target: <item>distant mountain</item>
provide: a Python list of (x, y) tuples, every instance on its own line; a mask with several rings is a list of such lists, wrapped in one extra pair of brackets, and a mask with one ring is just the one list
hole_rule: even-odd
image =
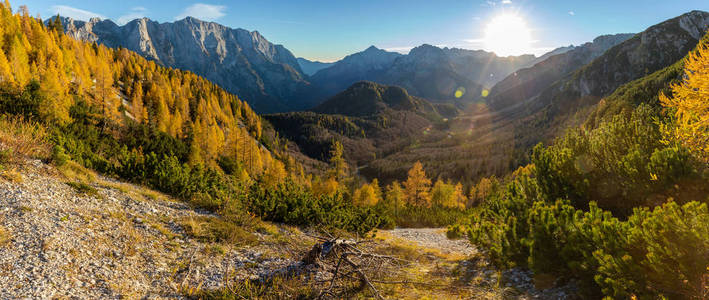
[[(442, 128), (451, 135), (436, 139), (423, 139), (413, 147), (408, 147), (387, 156), (380, 156), (360, 170), (360, 174), (369, 177), (406, 179), (397, 176), (406, 172), (405, 167), (421, 160), (430, 176), (475, 181), (484, 176), (507, 174), (519, 166), (527, 164), (532, 147), (540, 142), (547, 142), (564, 133), (567, 129), (582, 125), (592, 127), (603, 119), (607, 119), (618, 113), (630, 110), (639, 103), (648, 103), (657, 106), (657, 94), (683, 75), (683, 68), (680, 61), (695, 47), (709, 25), (709, 13), (694, 11), (656, 25), (630, 38), (620, 36), (624, 41), (612, 47), (605, 43), (618, 43), (611, 37), (603, 37), (593, 43), (600, 42), (596, 53), (601, 52), (595, 59), (587, 57), (592, 56), (592, 45), (579, 46), (565, 53), (554, 55), (530, 68), (517, 71), (517, 76), (511, 75), (504, 81), (497, 84), (488, 101), (500, 96), (500, 91), (517, 90), (518, 98), (511, 97), (507, 105), (486, 105), (471, 106), (471, 111), (447, 122), (448, 126)], [(523, 84), (535, 79), (547, 81), (536, 81), (540, 86)], [(513, 77), (525, 79), (512, 82)], [(531, 91), (527, 97), (523, 92)], [(583, 60), (590, 61), (583, 65)]]
[[(665, 68), (677, 62), (693, 49), (709, 27), (709, 12), (693, 11), (655, 25), (609, 49), (586, 65), (555, 80), (547, 80), (546, 85), (528, 85), (506, 90), (501, 88), (501, 83), (493, 89), (493, 95), (490, 99), (491, 107), (500, 113), (498, 123), (512, 122), (516, 136), (515, 141), (520, 149), (525, 149), (541, 141), (550, 139), (559, 134), (568, 126), (573, 126), (583, 122), (589, 113), (589, 109), (603, 98), (609, 95), (622, 85)], [(558, 55), (550, 58), (546, 62), (556, 59)], [(535, 65), (536, 68), (545, 62)]]
[(406, 55), (385, 51), (372, 46), (364, 51), (349, 56), (330, 67), (319, 71), (311, 77), (311, 84), (320, 91), (312, 95), (324, 99), (333, 95), (354, 83), (361, 80), (368, 80), (384, 84), (401, 86), (415, 96), (422, 97), (435, 102), (468, 101), (479, 98), (482, 88), (490, 86), (519, 68), (529, 66), (536, 58), (531, 55), (502, 58), (488, 52), (459, 49), (441, 48), (425, 44), (413, 49)]
[(450, 105), (432, 104), (424, 99), (410, 96), (406, 90), (399, 87), (383, 85), (371, 82), (358, 82), (319, 105), (308, 112), (296, 112), (265, 115), (264, 117), (282, 136), (294, 141), (302, 152), (313, 158), (327, 160), (331, 142), (335, 139), (343, 143), (347, 160), (357, 165), (363, 165), (377, 158), (390, 154), (408, 146), (420, 137), (426, 134), (437, 132), (433, 126), (445, 120), (440, 111), (447, 116), (454, 117), (459, 111)]
[(575, 49), (578, 46), (570, 45), (569, 46), (559, 47), (542, 55), (542, 56), (535, 58), (535, 59), (531, 65), (536, 65), (536, 64), (545, 60), (552, 56), (563, 54), (570, 51)]
[(67, 34), (81, 40), (100, 43), (110, 47), (123, 47), (136, 52), (163, 65), (191, 71), (212, 81), (246, 101), (258, 112), (267, 112), (282, 111), (299, 108), (298, 93), (306, 88), (308, 84), (297, 60), (290, 51), (280, 45), (274, 45), (256, 31), (250, 32), (243, 29), (234, 29), (212, 22), (206, 22), (190, 17), (171, 23), (159, 23), (146, 18), (134, 20), (122, 26), (118, 26), (110, 20), (92, 19), (86, 22), (64, 18), (62, 22)]
[(309, 75), (309, 76), (314, 74), (318, 71), (331, 66), (335, 64), (333, 63), (328, 63), (317, 61), (311, 61), (307, 59), (298, 57), (297, 60), (304, 74)]
[[(374, 81), (392, 85), (397, 85), (405, 88), (413, 95), (425, 98), (432, 101), (441, 102), (452, 100), (473, 100), (479, 97), (483, 86), (462, 74), (458, 72), (451, 58), (444, 49), (429, 45), (422, 45), (411, 50), (408, 55), (397, 58), (391, 66), (376, 77)], [(460, 91), (460, 95), (456, 95), (456, 91)]]
[(314, 112), (326, 114), (338, 114), (356, 117), (365, 117), (372, 116), (383, 113), (387, 110), (393, 110), (417, 112), (424, 114), (438, 114), (433, 105), (426, 100), (410, 96), (405, 89), (394, 86), (387, 86), (378, 84), (371, 82), (363, 81), (354, 84), (351, 87), (312, 109)]
[(488, 104), (497, 111), (501, 111), (536, 95), (553, 83), (585, 65), (612, 47), (634, 36), (634, 34), (617, 34), (596, 37), (593, 42), (589, 42), (580, 46), (559, 48), (543, 56), (548, 58), (531, 67), (518, 70), (496, 84), (490, 91), (490, 95), (487, 99)]
[(327, 68), (321, 70), (312, 75), (310, 79), (317, 91), (313, 93), (313, 97), (322, 99), (326, 99), (347, 88), (358, 81), (367, 80), (374, 80), (385, 70), (391, 67), (395, 59), (402, 56), (401, 54), (387, 51), (371, 46), (363, 51), (349, 55)]
[(531, 66), (536, 59), (534, 55), (523, 55), (517, 56), (499, 57), (493, 53), (480, 50), (471, 50), (455, 48), (442, 48), (443, 52), (448, 56), (456, 72), (475, 82), (481, 84), (488, 89), (511, 73), (523, 67)]

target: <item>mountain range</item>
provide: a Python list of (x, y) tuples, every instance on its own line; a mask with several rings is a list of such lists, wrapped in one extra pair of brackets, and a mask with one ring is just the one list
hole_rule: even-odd
[(94, 18), (87, 22), (63, 18), (62, 22), (66, 34), (78, 39), (103, 44), (109, 47), (123, 47), (165, 66), (191, 71), (212, 81), (246, 101), (258, 112), (282, 111), (297, 108), (300, 102), (296, 100), (296, 95), (309, 85), (294, 54), (281, 45), (273, 45), (258, 32), (241, 29), (234, 29), (212, 22), (206, 22), (190, 17), (171, 23), (159, 23), (146, 18), (136, 19), (122, 26), (117, 25), (113, 21)]
[(498, 113), (498, 123), (510, 122), (514, 123), (516, 144), (523, 149), (558, 135), (562, 129), (584, 121), (583, 111), (595, 105), (622, 85), (670, 66), (681, 59), (696, 46), (709, 25), (709, 12), (693, 11), (650, 27), (641, 33), (634, 35), (620, 35), (600, 37), (593, 42), (561, 55), (553, 56), (529, 69), (519, 71), (504, 80), (493, 88), (488, 103), (492, 110)]
[[(672, 82), (681, 78), (681, 61), (696, 45), (709, 27), (709, 12), (693, 11), (647, 28), (644, 32), (633, 35), (602, 36), (592, 42), (549, 57), (527, 69), (519, 70), (494, 86), (484, 105), (471, 106), (467, 111), (438, 129), (449, 134), (438, 139), (432, 138), (423, 139), (402, 150), (369, 162), (360, 172), (366, 176), (401, 179), (398, 174), (417, 161), (427, 162), (426, 171), (444, 178), (466, 178), (472, 180), (493, 174), (501, 176), (518, 166), (527, 164), (532, 147), (540, 142), (549, 143), (568, 129), (587, 123), (590, 116), (596, 120), (585, 125), (593, 126), (598, 120), (619, 112), (618, 105), (631, 109), (642, 103), (658, 106), (657, 95)], [(620, 103), (610, 105), (610, 101)]]
[(212, 22), (206, 22), (190, 17), (173, 22), (161, 23), (145, 18), (137, 19), (120, 26), (110, 20), (91, 19), (87, 22), (65, 18), (61, 18), (66, 34), (81, 40), (103, 44), (110, 47), (122, 47), (136, 52), (147, 58), (165, 66), (191, 71), (216, 83), (248, 102), (257, 111), (263, 113), (302, 110), (313, 107), (358, 81), (367, 80), (406, 88), (412, 95), (425, 98), (435, 102), (449, 101), (460, 101), (469, 102), (480, 97), (480, 92), (516, 70), (533, 64), (538, 59), (531, 55), (512, 57), (498, 57), (493, 53), (452, 48), (440, 48), (429, 45), (422, 45), (413, 49), (406, 55), (386, 51), (373, 46), (361, 52), (350, 55), (335, 63), (323, 63), (296, 57), (284, 46), (271, 43), (257, 31), (234, 29)]
[(531, 65), (537, 59), (532, 55), (497, 57), (494, 53), (453, 48), (441, 48), (425, 44), (414, 48), (406, 55), (386, 51), (372, 46), (361, 52), (348, 56), (329, 67), (321, 70), (311, 76), (310, 82), (319, 89), (315, 97), (326, 98), (333, 95), (360, 80), (366, 80), (404, 87), (413, 95), (425, 98), (435, 102), (463, 100), (469, 101), (479, 98), (481, 90), (489, 87), (517, 69)]
[[(530, 55), (500, 57), (488, 52), (422, 45), (405, 54), (386, 51), (373, 46), (333, 63), (322, 63), (296, 58), (282, 46), (271, 44), (258, 33), (189, 18), (172, 23), (159, 23), (144, 19), (135, 20), (123, 26), (94, 19), (89, 22), (65, 20), (65, 31), (75, 37), (116, 47), (128, 48), (162, 64), (186, 69), (208, 78), (236, 93), (260, 112), (311, 111), (302, 113), (271, 114), (264, 116), (281, 135), (290, 138), (310, 157), (323, 160), (333, 138), (343, 141), (351, 162), (367, 166), (361, 172), (379, 177), (399, 173), (416, 160), (443, 162), (450, 158), (452, 167), (429, 171), (436, 175), (465, 177), (478, 176), (461, 173), (463, 169), (474, 169), (481, 174), (499, 174), (522, 161), (532, 145), (555, 137), (570, 125), (582, 123), (588, 110), (621, 85), (673, 64), (695, 46), (707, 24), (707, 13), (694, 11), (649, 28), (640, 34), (618, 34), (601, 36), (584, 45), (560, 47), (540, 57)], [(390, 103), (400, 103), (409, 109), (398, 109)], [(500, 155), (477, 156), (495, 150)], [(487, 104), (483, 109), (475, 103), (482, 100)], [(487, 98), (481, 96), (486, 88), (490, 91)], [(193, 56), (193, 60), (182, 58), (186, 55)], [(397, 170), (386, 169), (396, 164)]]

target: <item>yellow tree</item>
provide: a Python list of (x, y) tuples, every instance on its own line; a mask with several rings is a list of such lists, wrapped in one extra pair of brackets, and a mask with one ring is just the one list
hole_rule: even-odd
[(137, 123), (142, 123), (145, 117), (147, 117), (147, 111), (143, 104), (143, 92), (142, 85), (139, 80), (135, 80), (133, 88), (131, 94), (131, 113), (135, 119)]
[(353, 201), (355, 205), (362, 206), (373, 206), (378, 203), (380, 199), (376, 192), (374, 187), (369, 184), (364, 184), (358, 189), (356, 189), (353, 195)]
[(400, 184), (398, 181), (394, 181), (393, 183), (388, 186), (386, 191), (385, 198), (386, 203), (391, 207), (394, 211), (395, 216), (399, 216), (398, 215), (399, 210), (404, 206), (405, 196)]
[(675, 110), (676, 126), (669, 128), (665, 128), (665, 132), (669, 139), (676, 139), (695, 153), (705, 162), (709, 163), (709, 40), (704, 39), (697, 47), (697, 51), (690, 53), (685, 63), (685, 76), (682, 82), (672, 86), (672, 97), (668, 97), (661, 93), (660, 100), (663, 105)]
[(106, 51), (99, 51), (94, 71), (94, 78), (95, 82), (94, 86), (95, 90), (94, 94), (97, 104), (101, 107), (104, 117), (110, 120), (116, 120), (118, 113), (118, 102), (112, 89), (113, 83), (113, 78), (108, 59), (109, 54), (103, 52)]
[(451, 200), (453, 193), (453, 188), (448, 184), (444, 182), (439, 178), (434, 184), (431, 190), (431, 201), (432, 205), (437, 206), (447, 206)]
[(468, 200), (464, 193), (462, 184), (461, 183), (457, 183), (454, 188), (453, 197), (452, 195), (453, 201), (453, 207), (458, 207), (456, 208), (464, 209), (465, 208), (468, 201)]
[(319, 177), (315, 177), (312, 181), (312, 185), (311, 183), (313, 194), (317, 197), (326, 196), (330, 196), (335, 194), (339, 189), (339, 184), (334, 178), (330, 177), (324, 180)]
[(11, 70), (9, 63), (1, 47), (0, 49), (0, 83), (4, 83), (11, 84), (14, 82), (14, 77)]
[(50, 63), (48, 67), (41, 77), (40, 90), (46, 99), (40, 103), (39, 112), (43, 118), (62, 124), (67, 122), (70, 120), (69, 113), (70, 101), (65, 89), (62, 85), (61, 81), (58, 77), (59, 71), (54, 65), (54, 63)]
[(421, 163), (417, 161), (409, 171), (407, 180), (403, 183), (407, 202), (413, 205), (430, 207), (431, 201), (430, 193), (431, 180), (427, 178)]
[(29, 60), (27, 52), (23, 42), (15, 36), (10, 42), (8, 60), (10, 67), (13, 72), (15, 81), (19, 86), (23, 86), (27, 84), (31, 78)]
[(489, 178), (482, 178), (477, 185), (472, 186), (469, 194), (470, 198), (471, 205), (477, 205), (484, 201), (487, 196), (491, 194), (496, 187), (498, 183), (497, 179), (493, 176)]
[(467, 200), (464, 194), (462, 184), (458, 183), (459, 184), (453, 185), (450, 181), (444, 182), (439, 179), (434, 185), (431, 191), (432, 204), (434, 205), (451, 208), (457, 208), (461, 209), (465, 207)]
[(268, 166), (264, 171), (263, 176), (263, 180), (266, 186), (270, 187), (274, 187), (278, 184), (282, 182), (286, 178), (287, 174), (283, 164), (279, 161), (273, 159)]
[(370, 184), (372, 188), (374, 193), (378, 200), (379, 201), (383, 199), (383, 196), (382, 191), (377, 178), (374, 178)]
[(341, 182), (347, 175), (347, 164), (343, 157), (343, 146), (339, 141), (335, 141), (332, 145), (330, 152), (331, 177), (334, 177), (336, 180)]

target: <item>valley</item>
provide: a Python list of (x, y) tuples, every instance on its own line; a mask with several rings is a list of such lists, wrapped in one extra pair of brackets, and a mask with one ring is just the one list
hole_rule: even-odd
[[(372, 30), (372, 18), (391, 7), (441, 9), (433, 4), (405, 5), (384, 2), (364, 15), (352, 7), (336, 11), (322, 3), (304, 13), (319, 17), (297, 21), (264, 18), (262, 2), (238, 7), (197, 3), (168, 18), (141, 6), (131, 10), (140, 16), (113, 19), (85, 10), (55, 4), (53, 17), (33, 16), (27, 6), (12, 7), (8, 1), (0, 4), (0, 298), (203, 299), (331, 299), (354, 298), (399, 299), (705, 299), (709, 294), (709, 78), (709, 14), (698, 4), (682, 4), (682, 13), (640, 20), (628, 14), (629, 26), (570, 11), (562, 17), (541, 21), (543, 13), (510, 1), (484, 3), (495, 15), (465, 18), (481, 26), (479, 38), (446, 43), (398, 34), (407, 46), (380, 47), (383, 38), (410, 24), (404, 13), (376, 19), (389, 27)], [(572, 19), (594, 20), (599, 27), (583, 33)], [(442, 37), (468, 28), (459, 24), (444, 31), (426, 28)], [(232, 24), (265, 24), (263, 31), (234, 28)], [(330, 29), (329, 44), (310, 45)], [(445, 24), (438, 16), (426, 15), (421, 21)], [(534, 27), (561, 21), (576, 32), (558, 26)], [(290, 43), (273, 44), (261, 32)], [(538, 47), (542, 40), (566, 47)], [(160, 10), (176, 10), (175, 4), (163, 3)], [(294, 11), (313, 3), (289, 4)], [(589, 39), (577, 45), (561, 42), (570, 40)], [(469, 13), (483, 10), (469, 7), (459, 11)], [(281, 6), (266, 9), (275, 14)]]

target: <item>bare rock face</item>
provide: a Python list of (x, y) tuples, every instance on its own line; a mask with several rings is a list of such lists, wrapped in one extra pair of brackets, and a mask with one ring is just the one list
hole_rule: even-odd
[(136, 52), (145, 57), (166, 66), (191, 71), (212, 81), (245, 100), (258, 112), (273, 112), (291, 110), (300, 106), (297, 94), (308, 84), (296, 59), (291, 52), (282, 46), (272, 44), (257, 31), (252, 32), (242, 29), (234, 29), (212, 22), (206, 22), (190, 17), (171, 23), (159, 23), (146, 18), (134, 20), (120, 27), (109, 20), (92, 19), (88, 22), (78, 21), (67, 18), (62, 19), (66, 34), (78, 39), (103, 44), (109, 47), (123, 47)]

